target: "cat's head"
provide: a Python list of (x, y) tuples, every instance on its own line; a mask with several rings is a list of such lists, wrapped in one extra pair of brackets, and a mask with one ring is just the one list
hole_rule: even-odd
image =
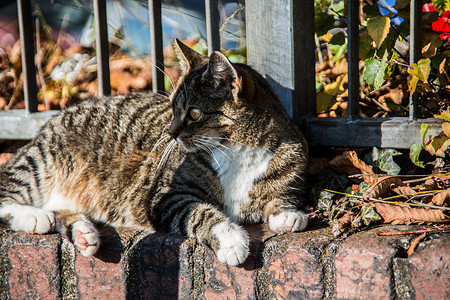
[[(232, 64), (221, 52), (214, 52), (208, 57), (198, 53), (177, 40), (175, 45), (180, 61), (182, 73), (171, 97), (173, 109), (173, 119), (168, 133), (174, 138), (188, 151), (195, 151), (202, 149), (206, 151), (215, 143), (227, 144), (240, 143), (250, 144), (246, 140), (256, 137), (261, 130), (258, 125), (266, 120), (267, 105), (272, 101), (268, 98), (276, 98), (268, 83), (257, 73), (247, 66), (239, 64)], [(264, 95), (255, 97), (256, 88), (260, 91), (265, 89)], [(264, 103), (255, 98), (266, 98)]]

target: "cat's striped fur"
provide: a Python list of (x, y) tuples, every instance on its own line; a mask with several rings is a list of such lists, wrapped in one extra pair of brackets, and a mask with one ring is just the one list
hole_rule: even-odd
[(61, 226), (70, 229), (72, 240), (83, 255), (93, 255), (99, 246), (98, 234), (92, 221), (113, 225), (183, 234), (197, 239), (214, 250), (221, 261), (234, 265), (243, 262), (248, 254), (248, 236), (240, 224), (267, 221), (271, 229), (277, 232), (302, 230), (306, 227), (307, 218), (300, 210), (304, 171), (306, 166), (307, 146), (301, 134), (288, 117), (268, 83), (256, 71), (245, 65), (230, 63), (223, 54), (215, 52), (208, 59), (177, 41), (176, 46), (184, 72), (170, 98), (149, 93), (108, 97), (83, 103), (65, 110), (48, 122), (31, 142), (16, 153), (13, 158), (0, 168), (0, 218), (10, 221), (11, 229), (37, 233), (52, 232)]

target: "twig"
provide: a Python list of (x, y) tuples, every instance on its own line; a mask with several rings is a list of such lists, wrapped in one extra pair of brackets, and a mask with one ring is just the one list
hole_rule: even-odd
[(438, 228), (440, 227), (432, 227), (434, 228), (429, 228), (417, 230), (406, 231), (402, 231), (384, 232), (378, 232), (377, 235), (382, 236), (405, 235), (420, 233), (439, 232), (444, 231), (442, 232), (450, 231), (450, 227), (444, 227)]
[(373, 102), (375, 104), (379, 107), (386, 112), (391, 112), (391, 111), (387, 106), (382, 104), (378, 101), (372, 98), (367, 97), (364, 93), (362, 96), (362, 97), (364, 100)]
[(450, 207), (446, 207), (433, 205), (419, 202), (415, 200), (411, 200), (411, 202), (417, 205), (436, 209), (450, 210)]
[(408, 250), (407, 251), (407, 255), (408, 257), (413, 253), (420, 242), (425, 238), (427, 233), (425, 231), (424, 233), (414, 239), (411, 244)]
[(238, 9), (230, 15), (231, 16), (227, 18), (222, 25), (219, 30), (219, 32), (222, 32), (229, 21), (232, 19), (239, 13), (245, 9), (245, 6), (242, 7)]
[[(410, 201), (413, 203), (404, 202), (398, 203), (400, 202), (386, 201), (387, 200), (398, 198), (405, 197), (405, 195), (396, 195), (394, 196), (389, 197), (382, 199), (371, 198), (366, 199), (369, 200), (369, 203), (374, 202), (379, 203), (383, 203), (393, 205), (402, 205), (413, 206), (426, 207), (445, 210), (450, 210), (450, 207), (437, 206), (419, 202), (414, 200)], [(322, 188), (316, 188), (318, 189), (333, 193), (355, 198), (360, 199), (365, 199), (360, 195), (356, 195), (340, 192)], [(434, 192), (425, 191), (423, 192), (418, 192), (417, 195), (422, 193), (422, 196), (426, 196), (426, 195), (438, 193), (438, 191)]]
[(373, 96), (380, 91), (391, 87), (392, 86), (396, 86), (400, 83), (405, 80), (405, 76), (398, 75), (394, 80), (388, 82), (384, 85), (366, 94), (368, 95), (365, 95), (369, 97)]

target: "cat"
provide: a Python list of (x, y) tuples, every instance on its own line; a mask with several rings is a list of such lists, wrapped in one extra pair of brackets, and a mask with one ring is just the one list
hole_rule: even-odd
[(304, 230), (308, 222), (308, 216), (302, 211), (308, 148), (304, 137), (288, 116), (268, 82), (250, 66), (231, 63), (221, 52), (213, 52), (209, 57), (199, 54), (176, 39), (175, 48), (180, 60), (181, 75), (170, 97), (148, 92), (113, 96), (87, 101), (62, 111), (43, 126), (32, 141), (21, 149), (4, 165), (0, 167), (0, 218), (9, 222), (11, 230), (42, 234), (66, 228), (71, 240), (82, 255), (93, 256), (99, 247), (99, 234), (94, 223), (179, 234), (198, 239), (200, 243), (213, 249), (219, 261), (231, 265), (242, 264), (249, 254), (249, 237), (241, 225), (264, 222), (277, 234)]

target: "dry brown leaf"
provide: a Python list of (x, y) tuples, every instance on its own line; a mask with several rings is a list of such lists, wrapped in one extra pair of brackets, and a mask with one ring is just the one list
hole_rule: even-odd
[(0, 153), (0, 165), (2, 165), (6, 163), (13, 155), (13, 153)]
[(337, 172), (347, 174), (345, 175), (363, 174), (364, 181), (368, 182), (370, 184), (377, 182), (377, 178), (374, 173), (371, 166), (367, 165), (366, 163), (359, 159), (355, 151), (345, 151), (343, 154), (332, 159), (329, 163), (330, 167)]
[(421, 208), (413, 207), (387, 204), (383, 203), (372, 203), (377, 213), (383, 218), (385, 223), (400, 224), (406, 224), (426, 222), (427, 223), (439, 223), (450, 222), (450, 216), (445, 214), (443, 210), (439, 209), (432, 209), (420, 207)]
[(438, 188), (437, 184), (435, 180), (431, 178), (429, 178), (421, 185), (414, 187), (417, 189), (421, 191), (437, 190), (436, 189)]
[(411, 195), (415, 195), (416, 193), (417, 192), (408, 186), (398, 186), (392, 189), (395, 193), (396, 193), (400, 195), (410, 196)]
[(343, 216), (336, 221), (335, 222), (332, 227), (332, 231), (334, 236), (337, 237), (347, 230), (347, 228), (351, 227), (355, 214), (352, 212), (346, 212)]
[(431, 203), (438, 206), (449, 206), (450, 202), (450, 189), (445, 190), (433, 196), (432, 200), (431, 198)]
[(383, 196), (388, 194), (391, 190), (391, 189), (395, 187), (402, 186), (403, 182), (400, 178), (396, 177), (388, 176), (379, 181), (375, 184), (370, 187), (362, 196), (365, 201), (369, 200), (375, 198), (375, 199)]

